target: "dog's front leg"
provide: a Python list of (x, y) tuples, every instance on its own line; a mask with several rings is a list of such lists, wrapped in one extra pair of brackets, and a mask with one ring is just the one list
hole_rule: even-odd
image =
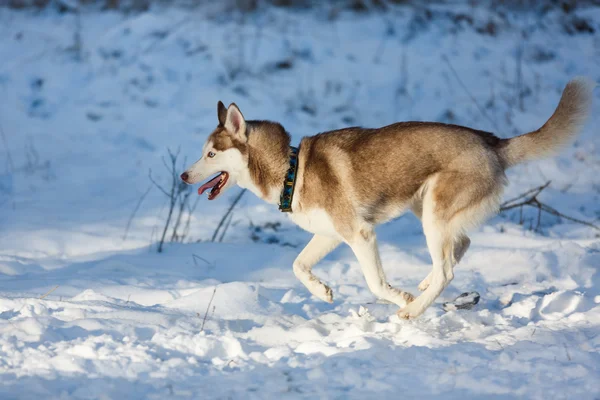
[(306, 287), (313, 295), (324, 301), (331, 303), (333, 302), (333, 297), (331, 289), (317, 278), (312, 272), (312, 267), (341, 243), (341, 240), (315, 234), (293, 263), (293, 270), (295, 275)]
[(369, 288), (375, 296), (395, 304), (403, 308), (414, 299), (414, 295), (395, 288), (388, 284), (383, 270), (376, 239), (375, 232), (370, 228), (362, 228), (352, 239), (349, 244), (358, 260)]

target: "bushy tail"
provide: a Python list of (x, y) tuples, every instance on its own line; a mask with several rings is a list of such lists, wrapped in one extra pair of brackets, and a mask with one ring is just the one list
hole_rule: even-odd
[(554, 113), (542, 127), (535, 131), (509, 139), (502, 140), (498, 146), (498, 151), (507, 168), (520, 163), (551, 156), (574, 139), (586, 121), (591, 107), (592, 92), (596, 85), (591, 79), (579, 77), (572, 80), (566, 85), (558, 105)]

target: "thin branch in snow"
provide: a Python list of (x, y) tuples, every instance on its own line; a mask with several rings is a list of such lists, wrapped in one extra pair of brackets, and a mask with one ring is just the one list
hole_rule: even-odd
[(142, 203), (152, 188), (152, 186), (149, 186), (145, 193), (141, 196), (135, 207), (128, 220), (123, 237), (123, 241), (125, 241), (127, 237), (130, 227), (132, 221), (140, 207)]
[(192, 254), (194, 264), (197, 266), (198, 266), (197, 259), (202, 261), (206, 263), (207, 265), (212, 266), (212, 264), (207, 260), (202, 257), (199, 256), (195, 254)]
[(563, 344), (564, 346), (567, 357), (569, 361), (572, 361), (572, 359), (567, 347), (567, 344), (565, 343)]
[(535, 197), (541, 193), (545, 189), (550, 185), (551, 181), (547, 181), (546, 183), (540, 186), (531, 189), (527, 191), (512, 199), (508, 200), (501, 204), (500, 211), (505, 211), (515, 207), (511, 204), (526, 197)]
[[(177, 161), (180, 150), (179, 148), (175, 154), (168, 148), (169, 162), (162, 156), (162, 162), (169, 173), (171, 180), (170, 186), (167, 190), (159, 184), (152, 178), (151, 171), (149, 171), (149, 178), (154, 185), (168, 198), (169, 208), (168, 213), (158, 247), (157, 252), (162, 252), (164, 242), (173, 217), (175, 218), (173, 225), (171, 237), (171, 241), (182, 241), (185, 235), (179, 235), (178, 231), (184, 211), (188, 208), (188, 203), (191, 193), (190, 187), (180, 180), (176, 170)], [(174, 211), (177, 205), (179, 205), (178, 210), (175, 215)]]
[(498, 339), (495, 339), (496, 343), (499, 345), (502, 350), (504, 350), (504, 348)]
[(182, 239), (188, 235), (189, 233), (191, 222), (192, 216), (195, 210), (200, 199), (200, 196), (197, 196), (192, 207), (188, 206), (188, 214), (185, 225), (184, 226), (182, 234)]
[[(227, 211), (223, 216), (213, 234), (212, 239), (211, 237), (211, 242), (215, 242), (215, 241), (220, 230), (224, 224), (226, 222), (229, 215), (240, 200), (245, 193), (247, 189), (242, 189), (238, 195), (234, 200)], [(224, 235), (229, 225), (227, 225), (224, 230), (221, 236), (221, 240)]]
[(56, 285), (56, 286), (43, 295), (39, 298), (40, 300), (43, 299), (49, 295), (56, 290), (59, 286), (60, 285)]
[(152, 171), (150, 169), (148, 175), (151, 182), (164, 194), (168, 197), (170, 197), (170, 194), (156, 182), (153, 178), (151, 174)]
[[(179, 203), (178, 213), (173, 226), (172, 231), (171, 241), (183, 241), (186, 235), (186, 225), (189, 231), (189, 224), (184, 225), (184, 232), (181, 234), (177, 233), (180, 226), (184, 212), (191, 207), (188, 207), (189, 199), (193, 192), (188, 185), (180, 181), (178, 188), (177, 194), (177, 198)], [(191, 212), (188, 216), (188, 223), (191, 216)], [(178, 179), (178, 177), (174, 176), (174, 179)]]
[(10, 151), (2, 124), (1, 120), (0, 123), (0, 132), (6, 152), (7, 156), (7, 161), (11, 174), (14, 170), (14, 164), (12, 158), (11, 152)]
[[(215, 286), (212, 295), (208, 304), (207, 307), (203, 320), (200, 331), (202, 332), (204, 329), (205, 324), (207, 320), (208, 313), (216, 292), (217, 288), (217, 286)], [(213, 309), (213, 314), (214, 312), (214, 307)]]
[(223, 229), (220, 237), (218, 241), (218, 242), (222, 242), (224, 238), (225, 234), (229, 227), (231, 223), (233, 218), (233, 214), (230, 214), (226, 224), (225, 225)]
[(539, 229), (541, 222), (542, 211), (543, 212), (583, 225), (587, 226), (600, 231), (600, 226), (596, 225), (592, 223), (569, 216), (540, 201), (537, 197), (540, 193), (550, 185), (550, 180), (544, 184), (535, 188), (529, 190), (520, 195), (501, 204), (500, 208), (500, 212), (510, 210), (516, 208), (520, 208), (520, 221), (523, 222), (522, 213), (522, 208), (526, 206), (533, 207), (538, 209), (538, 215), (535, 229), (531, 228), (536, 231)]

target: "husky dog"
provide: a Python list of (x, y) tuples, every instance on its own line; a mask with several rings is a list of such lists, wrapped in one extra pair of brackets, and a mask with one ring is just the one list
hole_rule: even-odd
[[(505, 170), (517, 164), (552, 155), (575, 137), (584, 123), (590, 108), (594, 83), (583, 78), (576, 78), (567, 84), (555, 112), (543, 126), (535, 131), (509, 139), (502, 139), (490, 133), (461, 126), (431, 122), (401, 122), (376, 129), (353, 127), (322, 133), (302, 139), (298, 149), (291, 147), (290, 136), (279, 122), (246, 120), (235, 103), (226, 108), (221, 101), (217, 104), (218, 125), (205, 142), (201, 158), (180, 176), (187, 184), (195, 184), (213, 175), (218, 174), (198, 189), (199, 195), (210, 188), (209, 200), (213, 200), (235, 184), (248, 189), (263, 200), (280, 206), (296, 224), (315, 235), (292, 263), (294, 274), (315, 297), (332, 303), (332, 290), (311, 272), (313, 266), (342, 242), (349, 245), (359, 262), (369, 288), (376, 297), (399, 305), (398, 317), (406, 319), (418, 317), (431, 305), (453, 279), (453, 269), (469, 248), (468, 230), (477, 226), (498, 211), (503, 188), (507, 182)], [(431, 272), (417, 287), (423, 293), (417, 297), (387, 283), (379, 253), (374, 228), (410, 210), (421, 220), (433, 266)]]

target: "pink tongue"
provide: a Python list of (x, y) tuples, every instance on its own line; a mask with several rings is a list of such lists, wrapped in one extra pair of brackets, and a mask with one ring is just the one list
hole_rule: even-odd
[(198, 193), (200, 195), (202, 195), (205, 190), (215, 187), (218, 184), (220, 180), (221, 174), (218, 175), (218, 176), (207, 182), (200, 187), (199, 186)]

